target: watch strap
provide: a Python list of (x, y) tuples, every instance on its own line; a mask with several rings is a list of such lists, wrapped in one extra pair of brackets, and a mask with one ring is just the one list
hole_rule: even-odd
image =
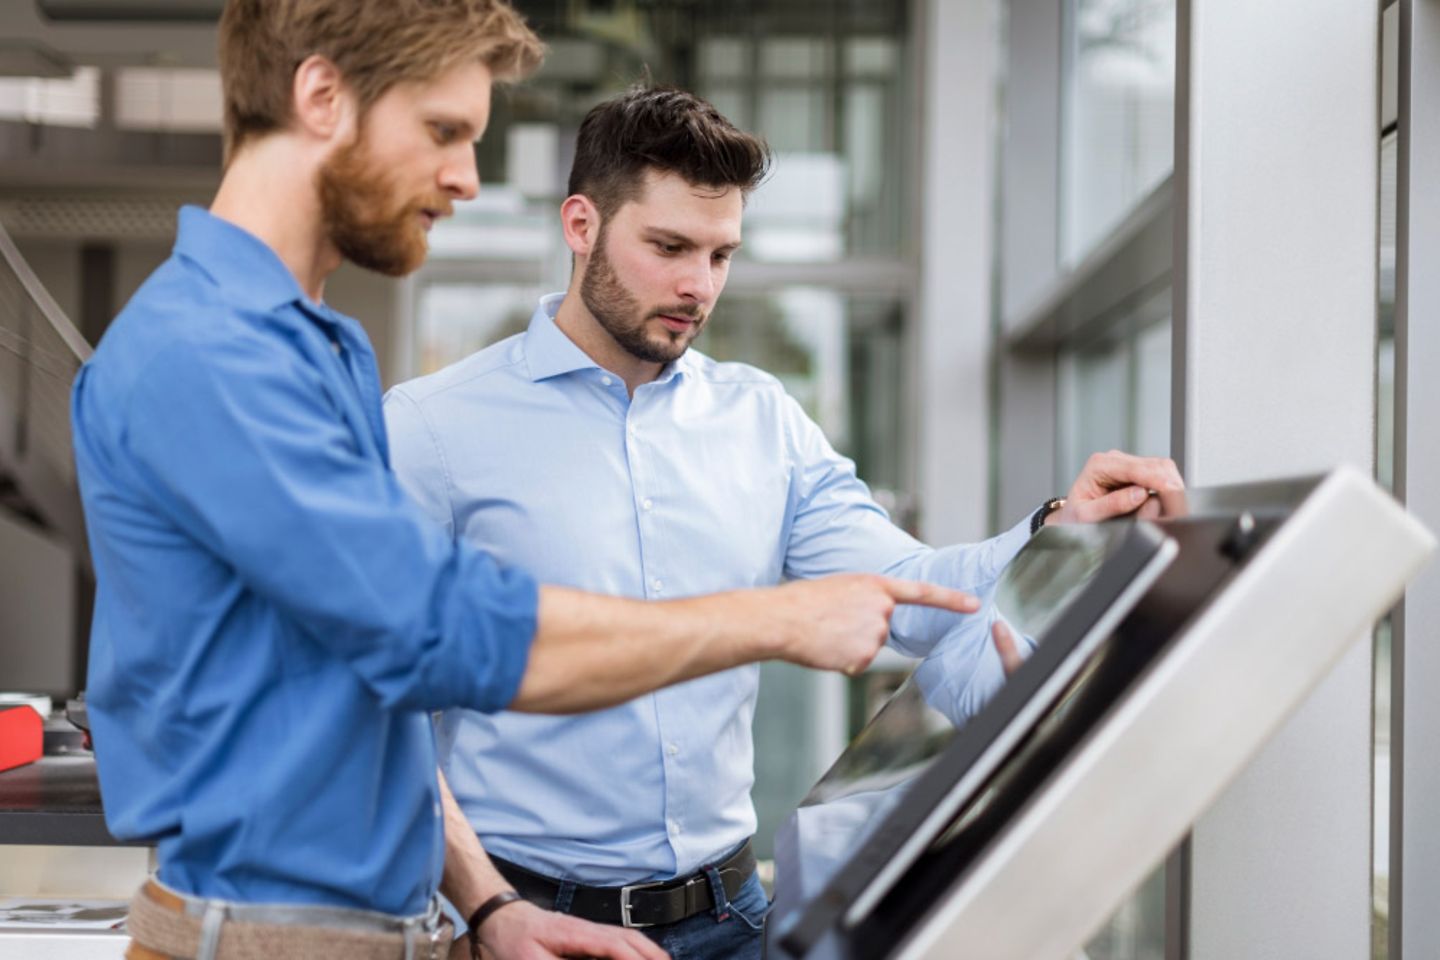
[(1062, 497), (1052, 497), (1039, 507), (1031, 517), (1030, 530), (1030, 535), (1034, 536), (1044, 525), (1047, 517), (1064, 506), (1067, 501)]

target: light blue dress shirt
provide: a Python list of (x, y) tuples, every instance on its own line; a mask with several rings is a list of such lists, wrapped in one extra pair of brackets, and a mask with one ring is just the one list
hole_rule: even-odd
[[(398, 476), (451, 536), (529, 570), (543, 582), (632, 597), (667, 599), (855, 571), (880, 571), (987, 592), (1029, 535), (1025, 524), (979, 545), (932, 550), (894, 526), (853, 471), (775, 378), (747, 365), (715, 362), (691, 350), (628, 398), (624, 381), (599, 367), (553, 323), (562, 295), (544, 298), (527, 330), (438, 373), (394, 388), (384, 402)], [(489, 850), (529, 869), (590, 884), (611, 885), (688, 874), (754, 833), (752, 719), (760, 670), (750, 665), (659, 691), (610, 710), (570, 718), (446, 711), (438, 725), (442, 765), (457, 798)], [(920, 656), (944, 636), (971, 671), (957, 682), (956, 696), (998, 686), (1004, 673), (986, 635), (985, 619), (907, 606), (893, 618), (894, 646)]]
[(431, 710), (456, 706), (495, 711), (509, 704), (519, 686), (534, 631), (537, 592), (533, 580), (445, 537), (402, 490), (390, 470), (374, 354), (358, 323), (307, 300), (283, 262), (256, 237), (195, 207), (184, 209), (175, 250), (113, 323), (73, 389), (74, 443), (98, 585), (90, 652), (88, 698), (107, 825), (117, 838), (157, 842), (160, 879), (182, 892), (239, 901), (338, 905), (401, 914), (421, 913), (438, 886), (444, 856)]

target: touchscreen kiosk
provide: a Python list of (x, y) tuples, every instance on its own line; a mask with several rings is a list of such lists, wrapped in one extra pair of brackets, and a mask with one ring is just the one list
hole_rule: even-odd
[[(995, 607), (1034, 647), (1026, 662), (973, 717), (954, 710), (929, 661), (899, 690), (817, 785), (777, 837), (776, 909), (768, 926), (769, 958), (1069, 958), (1172, 846), (1344, 652), (1395, 599), (1435, 546), (1430, 534), (1360, 472), (1343, 467), (1327, 477), (1191, 493), (1189, 515), (1152, 524), (1104, 525), (1105, 551), (1083, 541), (1039, 536), (1018, 555), (997, 589)], [(1114, 545), (1134, 537), (1152, 548), (1146, 563)]]
[[(948, 637), (900, 687), (793, 813), (776, 837), (778, 872), (772, 924), (780, 928), (796, 903), (821, 893), (842, 862), (847, 870), (826, 902), (838, 907), (834, 895), (842, 890), (856, 892), (887, 872), (894, 873), (915, 853), (922, 820), (947, 817), (954, 803), (993, 772), (1023, 734), (1078, 674), (1091, 655), (1177, 554), (1177, 545), (1151, 523), (1122, 521), (1103, 524), (1045, 527), (1035, 535), (1008, 566), (995, 590), (994, 607), (1030, 655), (988, 708), (977, 713), (974, 704), (984, 694), (946, 683), (952, 673), (967, 671), (977, 658), (974, 649), (947, 646)], [(923, 800), (908, 804), (902, 814), (886, 818), (919, 780)], [(988, 631), (975, 630), (952, 638), (968, 645), (990, 643)], [(978, 727), (951, 751), (952, 743), (973, 718)], [(878, 840), (870, 833), (883, 822), (886, 831)], [(826, 907), (817, 904), (811, 915), (826, 915)], [(934, 783), (943, 783), (944, 798), (937, 795)]]

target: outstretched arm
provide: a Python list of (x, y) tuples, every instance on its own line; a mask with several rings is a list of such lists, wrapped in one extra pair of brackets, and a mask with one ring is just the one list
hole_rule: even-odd
[(617, 599), (552, 587), (541, 588), (539, 622), (526, 671), (511, 709), (534, 712), (561, 713), (588, 710), (623, 702), (651, 690), (757, 660), (782, 659), (805, 666), (854, 674), (866, 668), (888, 636), (890, 619), (899, 604), (916, 604), (966, 613), (979, 609), (978, 601), (970, 595), (931, 585), (866, 574), (850, 574), (792, 583), (778, 587), (662, 602)]

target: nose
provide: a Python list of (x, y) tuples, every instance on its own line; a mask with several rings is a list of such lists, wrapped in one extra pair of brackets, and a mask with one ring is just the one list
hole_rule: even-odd
[(702, 250), (693, 257), (688, 258), (678, 281), (676, 292), (681, 298), (695, 303), (703, 307), (708, 306), (714, 299), (716, 287), (716, 280), (713, 273), (709, 255)]
[(460, 200), (474, 199), (478, 194), (480, 187), (479, 175), (473, 146), (466, 144), (457, 156), (443, 167), (439, 176), (439, 186), (449, 195)]

